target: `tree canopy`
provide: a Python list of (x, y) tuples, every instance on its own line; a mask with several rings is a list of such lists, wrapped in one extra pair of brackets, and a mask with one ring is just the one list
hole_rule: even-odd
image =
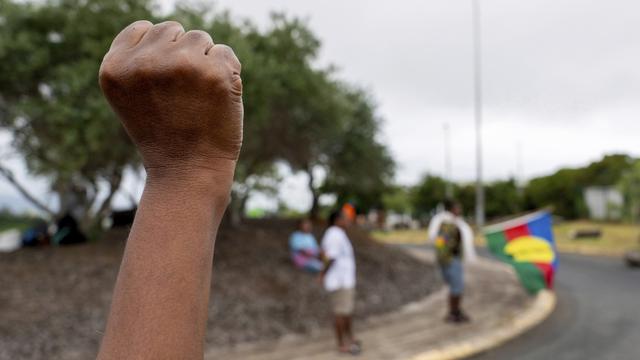
[(588, 213), (584, 199), (584, 190), (590, 186), (609, 186), (614, 187), (618, 184), (622, 176), (633, 166), (633, 161), (629, 156), (620, 154), (606, 155), (602, 160), (594, 162), (583, 168), (569, 168), (561, 169), (551, 175), (532, 179), (524, 191), (526, 209), (531, 209), (549, 206), (553, 208), (555, 214), (566, 218), (573, 219), (586, 217)]
[[(496, 219), (511, 216), (518, 213), (548, 207), (552, 208), (556, 215), (569, 219), (577, 219), (589, 216), (584, 199), (584, 190), (591, 186), (602, 186), (619, 187), (629, 204), (637, 198), (635, 204), (640, 204), (640, 198), (634, 189), (638, 170), (637, 161), (626, 155), (614, 154), (605, 156), (600, 160), (581, 168), (567, 168), (561, 169), (550, 175), (535, 178), (520, 187), (513, 179), (492, 182), (485, 184), (486, 201), (485, 208), (487, 219)], [(446, 182), (443, 178), (433, 175), (425, 175), (419, 183), (412, 188), (410, 198), (416, 216), (427, 216), (440, 203), (446, 199)], [(466, 214), (472, 215), (475, 204), (475, 184), (463, 184), (454, 185), (454, 198), (461, 203)], [(637, 215), (638, 209), (628, 209)]]
[[(79, 208), (84, 224), (98, 223), (110, 209), (112, 197), (120, 187), (125, 168), (140, 168), (140, 158), (101, 94), (97, 81), (98, 67), (114, 36), (129, 23), (142, 18), (158, 21), (168, 18), (180, 21), (187, 30), (196, 28), (211, 32), (215, 42), (230, 44), (242, 61), (245, 111), (244, 143), (237, 169), (234, 190), (234, 208), (241, 212), (251, 191), (264, 189), (278, 179), (273, 165), (283, 161), (294, 171), (303, 171), (310, 175), (315, 210), (318, 197), (325, 192), (335, 193), (341, 199), (357, 200), (367, 207), (380, 202), (381, 191), (390, 183), (393, 173), (393, 162), (385, 146), (378, 139), (380, 120), (375, 113), (375, 106), (367, 93), (341, 81), (333, 68), (315, 66), (321, 44), (303, 21), (275, 13), (266, 29), (260, 29), (249, 20), (233, 21), (229, 13), (204, 7), (179, 6), (164, 17), (159, 16), (152, 1), (124, 0), (50, 0), (36, 3), (6, 0), (0, 0), (3, 11), (0, 17), (0, 127), (11, 132), (15, 151), (23, 157), (30, 174), (48, 179), (50, 191), (56, 194), (60, 204), (57, 211), (34, 196), (0, 162), (0, 173), (42, 210), (53, 215)], [(326, 175), (323, 183), (318, 185), (311, 175), (320, 167)]]
[[(97, 74), (100, 63), (115, 34), (130, 22), (140, 18), (153, 18), (148, 1), (90, 1), (63, 0), (41, 4), (20, 3), (3, 0), (0, 28), (0, 126), (12, 134), (12, 145), (17, 152), (22, 155), (31, 174), (49, 178), (51, 191), (58, 194), (60, 212), (69, 211), (71, 207), (78, 209), (88, 218), (92, 207), (98, 215), (108, 210), (112, 196), (119, 187), (125, 167), (138, 165), (139, 160), (131, 143), (103, 98), (97, 83)], [(109, 193), (98, 203), (99, 183), (107, 183)], [(37, 202), (38, 206), (49, 213), (54, 211), (42, 202)], [(8, 169), (2, 168), (4, 177), (14, 181)]]

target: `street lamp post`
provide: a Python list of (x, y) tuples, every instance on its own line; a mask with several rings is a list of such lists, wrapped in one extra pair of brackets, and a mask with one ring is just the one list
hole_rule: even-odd
[(481, 44), (481, 26), (479, 0), (472, 0), (473, 34), (474, 58), (474, 109), (476, 133), (476, 201), (475, 216), (476, 224), (479, 228), (485, 224), (485, 196), (483, 184), (483, 168), (482, 145), (482, 81)]

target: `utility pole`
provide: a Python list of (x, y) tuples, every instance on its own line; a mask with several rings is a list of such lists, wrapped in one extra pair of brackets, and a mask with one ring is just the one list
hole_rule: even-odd
[(523, 186), (524, 182), (524, 172), (523, 161), (522, 142), (518, 141), (516, 145), (516, 182), (518, 186), (519, 187)]
[(445, 168), (446, 190), (446, 199), (453, 199), (453, 184), (452, 173), (451, 152), (450, 131), (448, 123), (444, 123), (443, 127), (444, 133), (444, 142)]
[(482, 74), (481, 51), (481, 18), (479, 0), (472, 0), (473, 35), (474, 57), (474, 109), (476, 133), (476, 201), (475, 217), (477, 227), (482, 227), (485, 222), (485, 196), (483, 184), (483, 168), (482, 145)]

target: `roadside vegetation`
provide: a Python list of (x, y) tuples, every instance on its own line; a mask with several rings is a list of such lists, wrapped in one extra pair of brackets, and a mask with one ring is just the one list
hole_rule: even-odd
[(13, 213), (5, 209), (0, 211), (0, 232), (13, 229), (16, 229), (20, 231), (27, 229), (27, 228), (35, 223), (39, 218), (28, 215), (18, 215)]
[[(591, 255), (621, 256), (627, 251), (640, 248), (640, 226), (621, 223), (606, 223), (583, 220), (564, 222), (554, 226), (554, 234), (557, 247), (560, 252), (585, 254)], [(418, 229), (416, 230), (373, 231), (372, 235), (375, 240), (388, 244), (406, 244), (421, 245), (427, 243), (427, 229)], [(593, 237), (575, 238), (574, 233), (586, 230), (598, 230), (602, 233), (600, 237)], [(486, 242), (482, 234), (476, 234), (476, 243), (480, 246), (485, 246)]]

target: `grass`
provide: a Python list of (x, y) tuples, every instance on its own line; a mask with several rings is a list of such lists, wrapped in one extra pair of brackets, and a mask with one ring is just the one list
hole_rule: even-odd
[[(609, 255), (616, 256), (621, 255), (626, 251), (640, 247), (638, 241), (640, 237), (640, 226), (627, 224), (596, 223), (587, 221), (576, 221), (563, 223), (555, 226), (554, 231), (555, 238), (558, 249), (562, 252), (568, 252), (599, 255)], [(600, 238), (572, 239), (571, 234), (573, 231), (583, 229), (593, 229), (595, 228), (600, 229), (603, 235)]]
[(32, 225), (36, 219), (32, 217), (26, 216), (21, 216), (9, 214), (0, 214), (0, 232), (3, 232), (9, 230), (15, 229), (20, 231), (24, 231)]
[[(571, 222), (565, 222), (554, 226), (554, 232), (557, 248), (562, 252), (596, 255), (619, 256), (626, 251), (640, 248), (640, 244), (638, 242), (640, 238), (640, 226), (627, 224), (600, 223), (588, 221), (573, 221)], [(377, 240), (384, 243), (393, 244), (425, 244), (427, 235), (426, 229), (421, 229), (417, 230), (396, 230), (387, 232), (381, 231), (374, 231), (372, 235)], [(573, 231), (583, 229), (592, 229), (597, 228), (603, 232), (601, 238), (591, 238), (574, 240), (571, 236)], [(476, 237), (476, 244), (483, 247), (486, 243), (484, 238), (480, 233)]]
[(392, 244), (412, 244), (416, 245), (421, 244), (425, 244), (427, 239), (427, 233), (426, 229), (420, 229), (418, 230), (405, 230), (383, 231), (374, 231), (372, 235), (374, 239), (383, 243)]

